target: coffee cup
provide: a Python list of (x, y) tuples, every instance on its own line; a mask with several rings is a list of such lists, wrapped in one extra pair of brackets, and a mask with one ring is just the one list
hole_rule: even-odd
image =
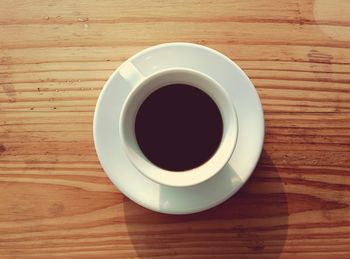
[[(184, 187), (197, 185), (215, 176), (226, 164), (232, 155), (236, 144), (238, 133), (238, 122), (235, 109), (226, 92), (220, 84), (212, 78), (201, 72), (183, 67), (178, 67), (163, 69), (145, 77), (138, 69), (135, 65), (130, 62), (126, 62), (120, 67), (119, 72), (121, 76), (128, 84), (132, 88), (125, 101), (122, 108), (119, 123), (119, 129), (121, 142), (124, 150), (132, 164), (145, 176), (151, 180), (162, 185), (177, 187)], [(196, 167), (181, 171), (168, 170), (159, 166), (150, 160), (141, 149), (135, 131), (135, 125), (139, 109), (148, 97), (161, 88), (175, 84), (187, 85), (197, 89), (203, 92), (212, 99), (217, 106), (222, 120), (222, 133), (221, 138), (215, 151), (208, 159)], [(205, 140), (200, 145), (205, 146)], [(159, 149), (159, 154), (163, 151)]]

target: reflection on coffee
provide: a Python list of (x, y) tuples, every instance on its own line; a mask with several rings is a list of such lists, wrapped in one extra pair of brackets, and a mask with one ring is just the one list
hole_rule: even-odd
[(222, 138), (223, 130), (223, 123), (220, 111), (216, 104), (206, 93), (195, 87), (183, 84), (172, 84), (160, 88), (149, 95), (141, 105), (137, 113), (135, 123), (135, 133), (138, 144), (140, 148), (149, 161), (161, 168), (172, 171), (186, 171), (197, 167), (203, 164), (213, 156), (219, 147)]

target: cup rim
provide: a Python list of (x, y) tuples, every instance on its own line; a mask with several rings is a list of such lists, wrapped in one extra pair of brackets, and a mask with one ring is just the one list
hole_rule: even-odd
[[(228, 95), (222, 86), (209, 76), (201, 72), (192, 69), (179, 67), (177, 68), (170, 68), (164, 69), (145, 78), (133, 88), (127, 97), (122, 107), (119, 124), (119, 129), (121, 142), (129, 160), (141, 173), (151, 180), (163, 185), (175, 187), (185, 187), (199, 184), (211, 178), (219, 172), (227, 163), (231, 157), (237, 142), (238, 130), (238, 124), (237, 115), (234, 106), (230, 100)], [(203, 91), (211, 97), (219, 108), (223, 122), (223, 133), (221, 141), (215, 153), (211, 158), (201, 165), (195, 168), (183, 171), (172, 171), (161, 168), (151, 162), (143, 153), (137, 143), (134, 128), (135, 119), (136, 113), (142, 103), (149, 95), (160, 87), (153, 89), (143, 96), (141, 100), (136, 105), (133, 101), (142, 91), (151, 90), (147, 88), (152, 88), (149, 83), (159, 77), (169, 74), (170, 73), (185, 73), (202, 78), (211, 84), (209, 86), (215, 88), (215, 96), (207, 90), (200, 86), (194, 86)], [(132, 119), (127, 111), (133, 110)], [(215, 99), (222, 98), (219, 104)], [(184, 83), (179, 81), (174, 83)]]

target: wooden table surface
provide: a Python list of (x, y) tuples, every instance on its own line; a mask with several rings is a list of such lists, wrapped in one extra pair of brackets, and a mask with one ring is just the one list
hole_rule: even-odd
[[(0, 0), (0, 258), (265, 258), (350, 258), (350, 1), (346, 0), (278, 0), (136, 1), (26, 1)], [(194, 42), (214, 48), (236, 61), (252, 79), (262, 100), (266, 122), (266, 136), (263, 153), (257, 168), (248, 182), (236, 195), (223, 204), (211, 210), (193, 215), (177, 216), (159, 214), (140, 207), (121, 194), (111, 183), (102, 169), (95, 152), (92, 134), (92, 123), (95, 104), (102, 87), (115, 68), (131, 55), (145, 48), (156, 44), (174, 41)]]

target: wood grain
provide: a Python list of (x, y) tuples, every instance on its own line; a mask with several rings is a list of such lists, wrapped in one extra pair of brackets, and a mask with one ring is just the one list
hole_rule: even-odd
[[(0, 245), (0, 258), (338, 258), (350, 258), (350, 38), (349, 1), (297, 0), (173, 1), (14, 1), (1, 0), (0, 5)], [(136, 52), (155, 44), (173, 41), (183, 41), (203, 44), (218, 50), (237, 62), (247, 73), (257, 88), (263, 104), (266, 122), (266, 139), (261, 159), (252, 177), (239, 193), (223, 204), (206, 212), (185, 216), (172, 216), (155, 213), (142, 208), (125, 198), (110, 182), (100, 166), (94, 148), (92, 136), (92, 120), (95, 103), (103, 84), (115, 68)]]

